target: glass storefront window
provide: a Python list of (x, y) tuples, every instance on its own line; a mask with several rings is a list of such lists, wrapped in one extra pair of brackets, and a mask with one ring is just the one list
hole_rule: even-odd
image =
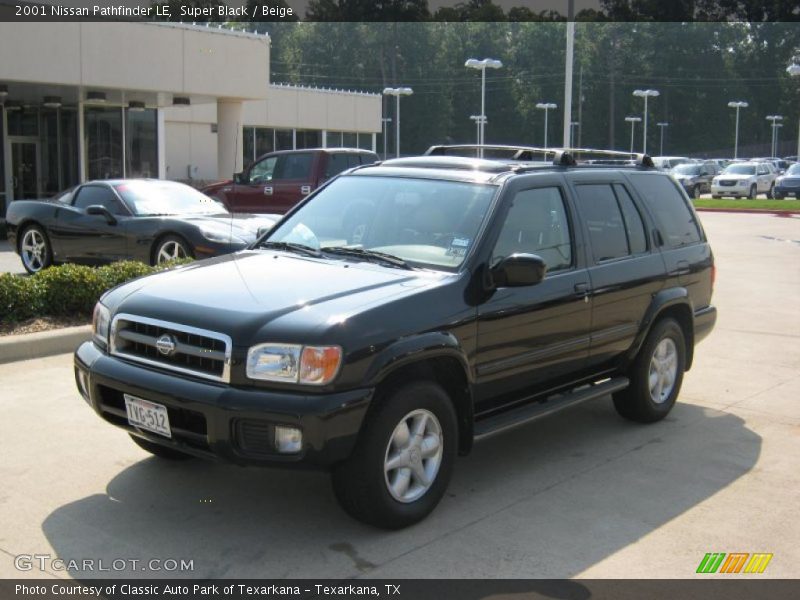
[(306, 130), (298, 129), (296, 132), (296, 149), (315, 148), (321, 147), (321, 136), (322, 132), (317, 130)]
[(11, 110), (7, 111), (7, 127), (9, 136), (38, 136), (39, 132), (38, 123), (38, 108), (23, 107), (18, 110)]
[(115, 178), (120, 178), (124, 176), (122, 160), (122, 109), (118, 107), (85, 107), (84, 117), (85, 125), (85, 143), (87, 155), (86, 171), (88, 180)]
[(336, 132), (328, 131), (326, 137), (326, 147), (342, 147), (342, 132)]
[(78, 184), (80, 180), (79, 168), (78, 143), (78, 113), (76, 109), (72, 108), (67, 109), (63, 108), (60, 111), (61, 172), (62, 181), (60, 187), (62, 190)]
[(125, 131), (126, 143), (126, 163), (125, 176), (129, 178), (158, 178), (157, 137), (157, 117), (155, 109), (134, 110), (126, 109), (127, 118)]
[(358, 133), (358, 148), (371, 151), (373, 150), (372, 143), (372, 133)]
[(243, 127), (243, 141), (242, 145), (243, 151), (243, 165), (245, 169), (255, 160), (255, 128), (251, 127)]
[(61, 185), (58, 138), (59, 120), (59, 109), (50, 109), (44, 108), (41, 113), (41, 183), (43, 195), (48, 196), (55, 195), (62, 189)]
[(255, 158), (275, 150), (275, 130), (271, 128), (256, 128)]
[(347, 132), (343, 132), (342, 137), (342, 147), (352, 148), (357, 147), (358, 142), (357, 141), (357, 133)]
[(5, 150), (5, 133), (4, 129), (5, 117), (5, 110), (3, 106), (0, 106), (0, 218), (4, 218), (5, 216), (7, 200), (6, 202), (5, 175), (5, 158), (4, 154)]
[(277, 129), (275, 132), (275, 150), (289, 150), (293, 149), (293, 130), (289, 129)]

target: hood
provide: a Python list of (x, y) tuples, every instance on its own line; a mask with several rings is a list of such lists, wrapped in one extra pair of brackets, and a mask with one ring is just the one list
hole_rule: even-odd
[(306, 342), (310, 336), (323, 336), (327, 330), (372, 307), (387, 303), (439, 284), (448, 275), (422, 271), (413, 271), (390, 268), (375, 264), (320, 258), (305, 257), (274, 250), (248, 250), (226, 255), (132, 281), (113, 290), (103, 300), (113, 314), (126, 313), (174, 322), (229, 334), (237, 346), (266, 340), (264, 336), (291, 343), (300, 334)]
[(197, 226), (217, 234), (222, 238), (233, 236), (249, 243), (254, 241), (261, 234), (271, 229), (282, 215), (258, 215), (238, 213), (223, 214), (187, 216), (184, 220)]
[(221, 180), (205, 185), (200, 191), (206, 194), (213, 192), (219, 191), (220, 188), (233, 185), (233, 179), (227, 179), (225, 180)]

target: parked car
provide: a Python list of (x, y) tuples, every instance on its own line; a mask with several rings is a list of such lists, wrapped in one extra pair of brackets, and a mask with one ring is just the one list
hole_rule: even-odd
[(719, 171), (713, 162), (705, 163), (684, 163), (677, 166), (672, 169), (671, 174), (682, 186), (692, 198), (698, 199), (702, 193), (710, 193), (712, 179)]
[(9, 242), (21, 258), (24, 268), (30, 273), (35, 273), (55, 263), (71, 262), (89, 264), (99, 264), (128, 259), (154, 264), (185, 257), (205, 258), (238, 250), (255, 241), (258, 234), (270, 228), (280, 218), (275, 215), (232, 215), (212, 199), (187, 185), (171, 181), (140, 179), (115, 179), (89, 182), (70, 189), (51, 199), (14, 201), (9, 205), (6, 218)]
[[(567, 153), (557, 153), (555, 164), (434, 156), (399, 159), (355, 169), (334, 179), (295, 207), (277, 226), (247, 250), (130, 282), (105, 294), (96, 307), (92, 340), (75, 351), (76, 381), (81, 395), (102, 419), (127, 431), (141, 448), (164, 459), (213, 458), (244, 465), (318, 466), (332, 470), (334, 493), (349, 515), (385, 529), (403, 527), (425, 518), (444, 496), (458, 454), (468, 454), (474, 442), (576, 404), (611, 396), (621, 416), (645, 424), (663, 419), (676, 403), (685, 370), (691, 367), (697, 343), (711, 331), (717, 315), (712, 303), (714, 257), (693, 207), (671, 176), (647, 167), (578, 166)], [(354, 232), (342, 216), (357, 213), (363, 226)], [(531, 460), (511, 454), (505, 461)]]
[(652, 162), (657, 169), (664, 171), (668, 171), (681, 164), (693, 162), (689, 157), (669, 156), (657, 156), (652, 158)]
[(772, 198), (776, 175), (773, 164), (766, 162), (742, 162), (729, 165), (723, 172), (713, 178), (711, 186), (712, 198), (731, 197), (746, 197), (754, 200), (759, 193), (765, 193), (768, 198)]
[(792, 163), (787, 169), (785, 173), (777, 178), (775, 182), (774, 193), (774, 198), (781, 199), (792, 195), (796, 198), (800, 198), (800, 163)]
[(378, 156), (373, 152), (352, 148), (316, 149), (292, 150), (273, 152), (261, 156), (242, 172), (235, 175), (233, 179), (212, 184), (204, 188), (203, 192), (219, 200), (232, 212), (265, 213), (284, 214), (325, 181), (347, 169), (378, 161)]

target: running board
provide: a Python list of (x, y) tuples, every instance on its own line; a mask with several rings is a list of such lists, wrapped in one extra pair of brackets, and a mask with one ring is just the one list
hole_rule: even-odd
[(503, 412), (475, 423), (474, 440), (479, 441), (530, 422), (558, 411), (581, 403), (585, 401), (596, 399), (627, 388), (630, 380), (626, 377), (615, 377), (602, 382), (579, 388), (570, 392), (553, 396), (542, 402), (536, 402)]

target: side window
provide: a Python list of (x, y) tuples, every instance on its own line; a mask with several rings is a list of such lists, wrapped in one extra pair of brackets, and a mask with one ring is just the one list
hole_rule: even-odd
[(577, 202), (582, 220), (586, 223), (595, 262), (599, 262), (627, 256), (629, 252), (626, 232), (622, 214), (611, 186), (607, 184), (577, 185)]
[(569, 268), (572, 264), (572, 247), (568, 219), (563, 199), (560, 191), (556, 186), (526, 190), (518, 193), (514, 198), (494, 250), (491, 264), (496, 264), (499, 260), (515, 253), (526, 253), (539, 255), (545, 262), (549, 273)]
[(328, 179), (340, 173), (348, 168), (347, 156), (343, 153), (333, 153), (328, 155), (328, 161), (325, 173), (325, 178)]
[(644, 202), (650, 210), (655, 219), (664, 239), (664, 243), (669, 247), (679, 247), (699, 242), (702, 238), (700, 230), (694, 214), (690, 209), (679, 190), (670, 178), (651, 174), (641, 174), (631, 173), (629, 176), (639, 192)]
[(273, 179), (278, 180), (306, 180), (310, 179), (312, 164), (314, 155), (310, 153), (300, 153), (296, 154), (288, 154), (280, 155), (276, 164), (274, 172)]
[(123, 216), (130, 214), (124, 207), (111, 190), (104, 186), (94, 185), (88, 185), (81, 188), (73, 204), (76, 207), (85, 210), (88, 206), (97, 205), (103, 206), (113, 214)]
[(259, 184), (271, 181), (272, 180), (276, 164), (279, 157), (273, 156), (264, 159), (254, 164), (251, 168), (249, 175), (249, 184)]
[(618, 183), (613, 185), (624, 219), (630, 252), (635, 255), (647, 251), (647, 240), (644, 225), (640, 214), (626, 188)]
[(361, 164), (360, 158), (358, 154), (348, 154), (347, 156), (348, 164), (348, 168), (350, 168), (358, 166)]

